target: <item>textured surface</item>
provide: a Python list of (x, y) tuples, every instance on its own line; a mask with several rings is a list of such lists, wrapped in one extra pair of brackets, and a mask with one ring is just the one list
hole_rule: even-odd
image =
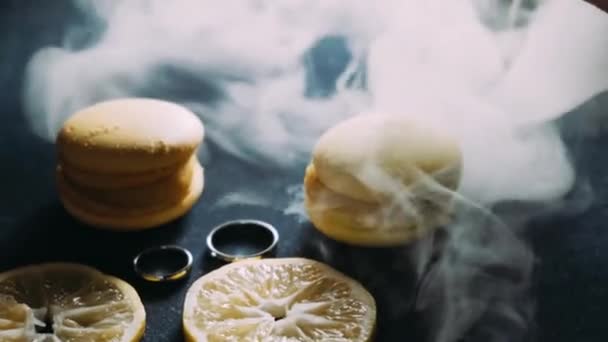
[[(45, 324), (53, 327), (52, 335), (62, 341), (83, 341), (130, 342), (139, 340), (144, 330), (145, 322), (145, 310), (139, 297), (133, 288), (120, 279), (102, 274), (95, 270), (85, 266), (74, 264), (42, 264), (35, 266), (20, 268), (0, 274), (0, 316), (4, 324), (0, 330), (0, 340), (8, 342), (17, 342), (29, 340), (34, 333), (36, 339), (51, 340), (46, 329), (37, 330), (34, 325)], [(27, 303), (28, 308), (16, 303)]]
[[(407, 272), (391, 273), (395, 269), (405, 269), (402, 251), (387, 250), (377, 251), (353, 249), (327, 241), (306, 224), (301, 225), (280, 211), (250, 206), (218, 208), (213, 206), (223, 193), (251, 182), (265, 180), (269, 192), (275, 192), (277, 202), (284, 199), (284, 185), (301, 181), (305, 167), (288, 175), (271, 174), (266, 170), (253, 168), (225, 156), (211, 145), (208, 152), (206, 175), (210, 181), (201, 200), (187, 217), (162, 229), (134, 234), (118, 234), (92, 230), (80, 226), (64, 212), (57, 198), (54, 182), (55, 151), (52, 145), (35, 137), (29, 130), (22, 113), (20, 102), (23, 68), (30, 54), (42, 45), (59, 44), (64, 25), (73, 13), (67, 1), (4, 0), (0, 2), (0, 82), (3, 86), (0, 96), (0, 183), (3, 193), (0, 199), (0, 271), (27, 263), (45, 261), (77, 261), (90, 264), (105, 272), (121, 277), (131, 282), (140, 293), (149, 315), (145, 341), (182, 341), (181, 308), (186, 289), (198, 276), (219, 266), (205, 256), (204, 237), (213, 226), (228, 219), (251, 217), (268, 221), (276, 225), (282, 236), (278, 251), (281, 256), (306, 256), (326, 262), (363, 283), (377, 299), (379, 314), (378, 341), (403, 341), (406, 334), (413, 342), (424, 331), (414, 316), (395, 325), (388, 318), (409, 305), (414, 286)], [(608, 340), (605, 318), (608, 314), (608, 240), (606, 204), (608, 200), (606, 170), (608, 166), (605, 149), (608, 139), (602, 131), (601, 122), (591, 128), (601, 133), (592, 138), (570, 139), (569, 144), (576, 152), (580, 171), (589, 175), (589, 181), (596, 192), (594, 205), (582, 214), (567, 217), (561, 215), (535, 223), (529, 234), (538, 258), (535, 288), (537, 303), (537, 341), (550, 342), (603, 342)], [(131, 269), (131, 259), (142, 248), (164, 243), (178, 243), (192, 250), (194, 255), (194, 271), (187, 281), (168, 285), (150, 284), (137, 280)]]

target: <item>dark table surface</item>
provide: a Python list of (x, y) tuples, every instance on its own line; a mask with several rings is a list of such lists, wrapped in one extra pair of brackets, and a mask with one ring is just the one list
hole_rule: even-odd
[[(0, 177), (3, 194), (0, 198), (0, 271), (29, 263), (49, 261), (74, 261), (88, 264), (127, 280), (135, 286), (144, 301), (148, 316), (145, 341), (182, 341), (181, 310), (186, 289), (197, 277), (220, 265), (206, 257), (204, 240), (209, 230), (223, 221), (238, 218), (254, 218), (268, 221), (278, 228), (282, 237), (278, 250), (278, 256), (305, 256), (324, 261), (360, 280), (379, 299), (379, 341), (422, 340), (424, 319), (413, 313), (394, 314), (394, 308), (414, 288), (406, 275), (392, 273), (390, 264), (399, 258), (399, 251), (361, 250), (339, 245), (323, 238), (311, 226), (283, 213), (282, 207), (246, 205), (220, 206), (213, 205), (230, 189), (262, 183), (266, 194), (273, 194), (271, 203), (284, 203), (289, 199), (284, 186), (299, 183), (303, 176), (303, 167), (287, 172), (263, 169), (232, 158), (211, 144), (204, 150), (207, 184), (201, 200), (186, 217), (161, 228), (139, 233), (110, 233), (84, 227), (67, 215), (58, 201), (53, 176), (55, 164), (54, 145), (32, 134), (23, 114), (20, 96), (24, 67), (32, 53), (42, 46), (59, 44), (66, 25), (79, 21), (77, 14), (67, 1), (3, 0), (0, 5)], [(565, 132), (582, 183), (590, 184), (593, 191), (593, 202), (585, 210), (567, 214), (554, 213), (540, 218), (527, 230), (526, 236), (537, 257), (533, 290), (536, 308), (533, 327), (535, 340), (550, 342), (601, 342), (608, 341), (608, 253), (608, 232), (605, 224), (608, 178), (604, 177), (608, 162), (604, 147), (607, 140), (597, 116), (608, 113), (608, 106), (598, 106), (598, 99), (592, 109), (584, 108), (565, 117), (564, 123), (578, 122), (593, 114), (597, 124), (593, 135), (580, 129)], [(194, 256), (194, 269), (188, 280), (167, 285), (151, 284), (139, 280), (132, 272), (131, 260), (140, 249), (160, 244), (178, 244), (190, 249)], [(491, 341), (511, 341), (508, 335)], [(569, 123), (567, 127), (582, 127)]]

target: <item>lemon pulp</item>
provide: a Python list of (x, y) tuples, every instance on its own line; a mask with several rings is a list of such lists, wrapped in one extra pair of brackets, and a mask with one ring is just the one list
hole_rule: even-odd
[(143, 335), (145, 324), (145, 311), (137, 292), (127, 283), (117, 278), (103, 274), (93, 268), (76, 264), (55, 263), (23, 267), (0, 274), (0, 342), (83, 342), (87, 341), (116, 342), (139, 341)]
[(227, 265), (200, 278), (188, 290), (184, 306), (183, 321), (186, 339), (190, 341), (282, 341), (286, 342), (293, 341), (370, 341), (375, 328), (376, 310), (374, 298), (360, 284), (326, 265), (315, 261), (301, 258), (270, 259), (244, 260)]

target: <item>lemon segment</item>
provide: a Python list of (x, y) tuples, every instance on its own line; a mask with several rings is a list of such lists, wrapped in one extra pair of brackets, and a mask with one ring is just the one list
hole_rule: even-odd
[(117, 278), (103, 274), (93, 268), (76, 264), (56, 263), (24, 267), (0, 274), (0, 342), (83, 342), (88, 341), (111, 342), (128, 342), (139, 341), (143, 335), (145, 326), (145, 311), (137, 292), (127, 283)]
[(282, 258), (278, 259), (245, 260), (229, 264), (198, 279), (189, 289), (185, 301), (183, 317), (184, 331), (187, 340), (196, 342), (235, 341), (344, 341), (370, 341), (374, 332), (376, 316), (375, 301), (365, 288), (355, 281), (324, 264), (303, 258)]

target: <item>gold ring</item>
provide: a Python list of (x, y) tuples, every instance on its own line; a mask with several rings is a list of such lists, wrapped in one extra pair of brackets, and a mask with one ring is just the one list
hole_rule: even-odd
[(188, 275), (191, 269), (193, 260), (191, 252), (186, 249), (179, 246), (171, 245), (164, 245), (147, 249), (138, 254), (133, 261), (134, 270), (140, 277), (148, 281), (155, 282), (165, 282), (178, 280), (183, 278)]

